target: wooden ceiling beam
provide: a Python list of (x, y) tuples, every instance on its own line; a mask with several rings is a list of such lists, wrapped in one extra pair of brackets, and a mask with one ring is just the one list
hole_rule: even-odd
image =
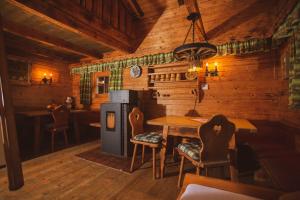
[(144, 13), (140, 6), (136, 0), (122, 0), (122, 1), (127, 8), (133, 13), (135, 17), (140, 18), (142, 18), (144, 15)]
[(131, 54), (134, 50), (134, 46), (133, 42), (130, 37), (116, 29), (112, 25), (103, 23), (102, 21), (87, 10), (81, 7), (73, 1), (60, 1), (50, 0), (46, 1), (34, 0), (6, 0), (11, 4), (29, 13), (40, 17), (47, 21), (67, 30), (71, 31), (78, 34), (91, 39), (103, 46), (103, 45), (116, 50), (120, 50)]
[(65, 51), (67, 51), (75, 54), (78, 55), (95, 58), (98, 59), (103, 57), (103, 55), (99, 53), (85, 49), (59, 38), (44, 33), (36, 29), (30, 28), (28, 26), (24, 26), (19, 24), (16, 24), (10, 21), (4, 20), (3, 25), (4, 23), (4, 31), (32, 40), (51, 46), (56, 47)]
[(25, 54), (29, 52), (29, 53), (33, 55), (37, 55), (38, 58), (44, 58), (47, 60), (51, 59), (54, 60), (58, 60), (65, 63), (71, 63), (78, 62), (78, 58), (65, 55), (59, 52), (54, 51), (38, 45), (31, 43), (33, 42), (25, 41), (27, 40), (22, 38), (18, 38), (15, 36), (6, 34), (5, 36), (5, 40), (6, 48), (10, 49), (10, 53), (13, 53), (12, 49), (14, 49), (24, 53)]
[(33, 61), (39, 62), (54, 63), (58, 63), (63, 64), (61, 63), (68, 65), (74, 63), (78, 63), (76, 62), (72, 62), (61, 59), (55, 60), (57, 59), (50, 58), (47, 56), (39, 54), (35, 54), (31, 52), (24, 52), (24, 50), (17, 49), (12, 47), (7, 47), (6, 50), (8, 58), (14, 59), (17, 60), (25, 60), (29, 62), (35, 62)]
[(184, 2), (186, 6), (189, 13), (191, 13), (195, 12), (200, 14), (200, 18), (199, 19), (196, 23), (196, 29), (200, 32), (203, 37), (203, 39), (207, 41), (208, 39), (207, 35), (206, 34), (203, 22), (200, 11), (199, 6), (197, 2), (197, 0), (184, 0)]

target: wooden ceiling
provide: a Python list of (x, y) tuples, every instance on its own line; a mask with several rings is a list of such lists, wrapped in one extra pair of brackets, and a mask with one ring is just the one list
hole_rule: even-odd
[[(138, 0), (138, 2), (145, 13), (146, 20), (151, 20), (155, 16), (160, 15), (159, 11), (164, 7), (164, 13), (176, 13), (173, 17), (174, 20), (170, 19), (165, 20), (165, 27), (181, 27), (176, 31), (185, 33), (182, 36), (182, 42), (188, 29), (189, 22), (185, 19), (189, 12), (200, 11), (204, 27), (208, 40), (218, 44), (227, 42), (231, 40), (244, 40), (248, 38), (264, 38), (272, 36), (273, 32), (292, 9), (298, 1), (296, 0), (163, 0), (159, 0), (155, 3), (145, 0)], [(187, 12), (183, 12), (182, 7), (186, 7)], [(176, 25), (177, 24), (185, 25), (184, 26)], [(198, 7), (194, 7), (196, 3)], [(202, 41), (205, 38), (201, 37)]]
[[(106, 0), (89, 0), (67, 1), (51, 0), (47, 1), (33, 0), (29, 1), (23, 0), (0, 0), (0, 12), (3, 18), (4, 30), (10, 35), (19, 36), (29, 40), (35, 41), (35, 46), (45, 47), (58, 52), (64, 52), (61, 59), (68, 61), (72, 60), (77, 57), (77, 61), (82, 58), (101, 58), (103, 54), (114, 50), (118, 50), (130, 53), (134, 51), (136, 44), (134, 39), (135, 33), (134, 24), (143, 16), (143, 12), (139, 7), (135, 0), (118, 0), (114, 1)], [(64, 55), (72, 54), (67, 60)], [(7, 45), (11, 46), (9, 42)]]
[(264, 38), (272, 36), (274, 30), (287, 14), (294, 6), (297, 0), (222, 0), (224, 1), (216, 0), (198, 0), (198, 2), (202, 16), (208, 39), (213, 41), (216, 43), (222, 43), (231, 39), (242, 40), (246, 38)]
[[(50, 0), (46, 1), (34, 0), (0, 0), (0, 12), (3, 19), (7, 48), (10, 54), (22, 53), (43, 58), (52, 57), (68, 63), (77, 62), (83, 58), (101, 59), (104, 53), (111, 52), (117, 50), (126, 53), (132, 53), (138, 50), (147, 37), (146, 43), (156, 45), (160, 40), (162, 44), (171, 48), (180, 44), (188, 28), (189, 22), (185, 19), (189, 12), (200, 10), (204, 27), (198, 22), (198, 39), (204, 40), (199, 31), (205, 30), (208, 41), (219, 44), (234, 40), (243, 40), (249, 38), (261, 38), (270, 37), (276, 28), (295, 5), (297, 0), (174, 0), (118, 0), (114, 1), (108, 0), (76, 0), (72, 1), (62, 0)], [(150, 31), (157, 25), (162, 26), (159, 33)], [(164, 41), (172, 41), (172, 44), (165, 44)], [(175, 38), (169, 40), (170, 36)]]

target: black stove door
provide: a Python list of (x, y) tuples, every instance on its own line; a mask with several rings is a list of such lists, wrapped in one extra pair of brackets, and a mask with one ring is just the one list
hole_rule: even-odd
[(101, 105), (101, 146), (102, 152), (103, 152), (120, 156), (124, 155), (123, 154), (123, 143), (122, 116), (122, 104), (118, 103), (106, 103)]

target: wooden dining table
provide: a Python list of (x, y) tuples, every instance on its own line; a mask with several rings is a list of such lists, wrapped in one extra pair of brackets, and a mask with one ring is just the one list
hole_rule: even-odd
[[(165, 169), (166, 152), (168, 136), (177, 136), (194, 138), (198, 138), (197, 132), (193, 131), (176, 131), (176, 129), (170, 129), (173, 128), (183, 128), (196, 129), (203, 124), (209, 120), (208, 118), (193, 117), (181, 116), (164, 116), (166, 117), (161, 117), (149, 120), (147, 120), (147, 124), (152, 125), (163, 126), (163, 136), (162, 147), (160, 153), (161, 162), (160, 167), (161, 168), (160, 173), (162, 179), (164, 177)], [(233, 122), (236, 128), (235, 132), (238, 133), (242, 130), (245, 130), (253, 134), (257, 132), (257, 128), (250, 122), (248, 120), (244, 119), (229, 118), (229, 121)], [(238, 172), (235, 166), (231, 164), (230, 169), (230, 175), (232, 181), (238, 181)], [(235, 152), (236, 152), (236, 134), (234, 134), (229, 144), (229, 148)]]
[[(47, 110), (37, 110), (33, 111), (19, 111), (15, 113), (23, 116), (28, 117), (35, 119), (34, 120), (34, 150), (35, 154), (39, 154), (40, 150), (41, 138), (41, 118), (46, 116), (50, 116), (51, 114), (52, 113)], [(80, 133), (79, 129), (78, 120), (77, 118), (79, 113), (83, 113), (88, 112), (87, 110), (77, 109), (72, 109), (74, 110), (70, 110), (70, 113), (72, 118), (74, 131), (75, 133), (76, 143), (80, 143)]]

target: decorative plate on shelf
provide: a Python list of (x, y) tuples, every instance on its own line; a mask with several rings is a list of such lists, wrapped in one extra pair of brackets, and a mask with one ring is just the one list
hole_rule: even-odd
[(189, 80), (195, 80), (197, 77), (197, 72), (186, 72), (185, 75), (186, 79)]
[(137, 78), (141, 76), (142, 72), (142, 68), (140, 66), (136, 65), (132, 65), (130, 69), (130, 76), (133, 78)]

